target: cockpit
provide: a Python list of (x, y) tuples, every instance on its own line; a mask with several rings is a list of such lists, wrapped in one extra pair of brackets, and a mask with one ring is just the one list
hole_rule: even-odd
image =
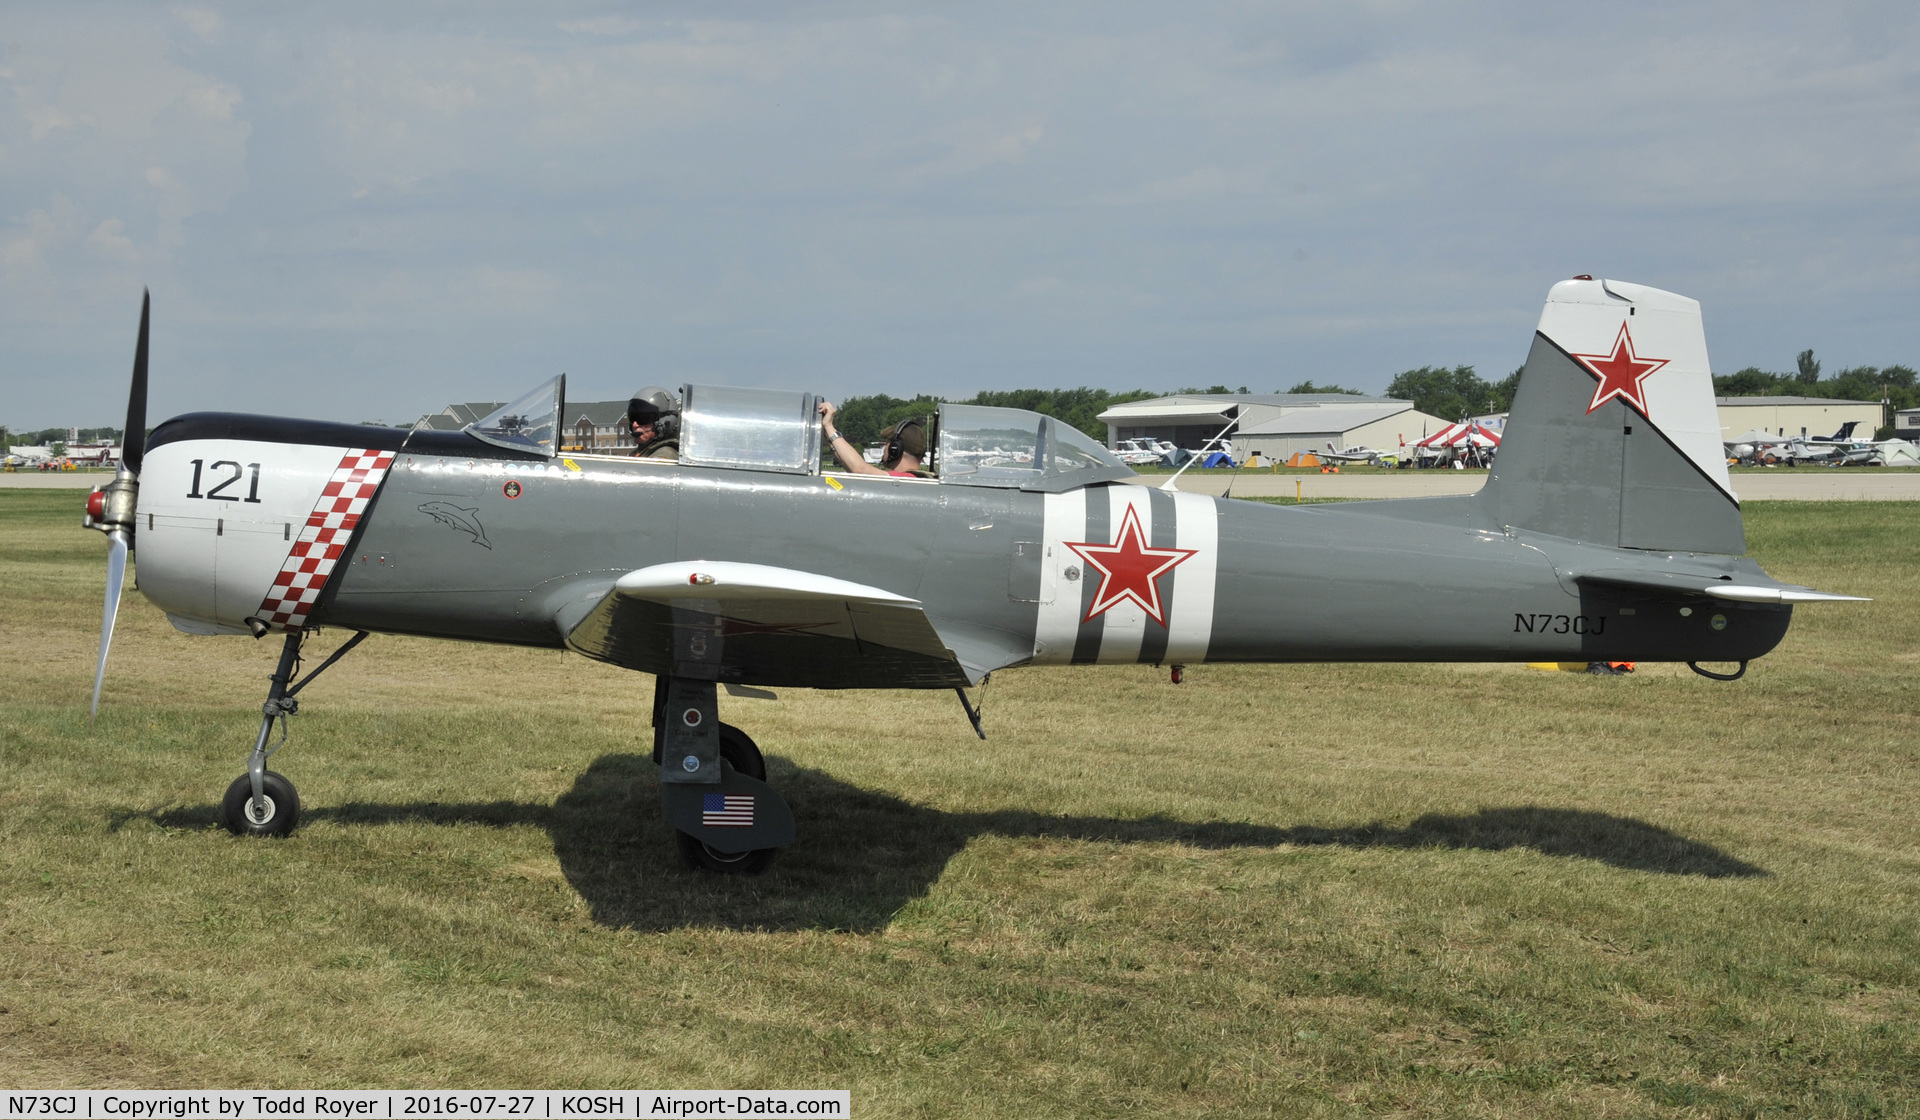
[[(930, 470), (940, 484), (1060, 492), (1095, 483), (1132, 478), (1135, 472), (1098, 441), (1054, 417), (1016, 409), (950, 403), (940, 405), (930, 435)], [(838, 473), (824, 466), (818, 395), (796, 391), (687, 384), (681, 387), (680, 466), (807, 475)], [(466, 427), (467, 434), (497, 447), (558, 457), (565, 428), (565, 381), (561, 375)]]

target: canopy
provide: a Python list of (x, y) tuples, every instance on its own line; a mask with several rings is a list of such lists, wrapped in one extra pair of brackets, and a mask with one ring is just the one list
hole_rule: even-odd
[(1499, 434), (1474, 422), (1450, 424), (1439, 432), (1416, 443), (1416, 447), (1429, 448), (1470, 446), (1484, 448), (1496, 447), (1500, 442)]

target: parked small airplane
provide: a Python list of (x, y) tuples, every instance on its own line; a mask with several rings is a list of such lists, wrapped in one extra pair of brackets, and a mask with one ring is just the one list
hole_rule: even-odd
[(1858, 421), (1848, 421), (1830, 437), (1775, 436), (1761, 431), (1751, 431), (1724, 443), (1725, 454), (1734, 461), (1757, 465), (1785, 465), (1791, 467), (1805, 463), (1834, 466), (1875, 464), (1884, 460), (1883, 442), (1851, 438)]
[(1144, 438), (1118, 440), (1113, 452), (1122, 462), (1131, 466), (1146, 465), (1160, 462), (1167, 454), (1175, 449), (1175, 445), (1168, 441)]
[(1378, 466), (1393, 465), (1388, 462), (1389, 458), (1397, 463), (1397, 457), (1370, 447), (1358, 446), (1351, 446), (1342, 450), (1336, 448), (1332, 441), (1326, 443), (1326, 451), (1313, 453), (1320, 459), (1337, 464), (1344, 464), (1362, 462)]
[[(143, 301), (121, 471), (88, 499), (87, 524), (106, 533), (111, 551), (93, 703), (97, 708), (128, 555), (139, 544), (139, 590), (183, 632), (284, 638), (246, 771), (227, 789), (222, 816), (236, 834), (285, 835), (300, 814), (294, 785), (266, 767), (272, 725), (297, 709), (297, 693), (373, 631), (557, 648), (655, 675), (653, 746), (664, 810), (688, 862), (718, 872), (756, 871), (795, 839), (794, 819), (750, 737), (719, 720), (717, 691), (764, 687), (956, 689), (977, 732), (981, 726), (964, 690), (995, 671), (1031, 664), (1171, 664), (1322, 661), (1686, 661), (1704, 676), (1732, 680), (1782, 639), (1796, 603), (1849, 599), (1773, 580), (1749, 557), (1721, 445), (1698, 303), (1667, 291), (1582, 277), (1553, 286), (1535, 333), (1495, 472), (1474, 495), (1282, 508), (1147, 487), (1099, 442), (1035, 412), (952, 404), (940, 407), (931, 479), (823, 472), (817, 399), (810, 393), (688, 385), (658, 421), (679, 426), (679, 461), (559, 452), (565, 380), (558, 377), (461, 432), (411, 431), (251, 415), (194, 412), (146, 430), (148, 311)], [(294, 681), (303, 639), (322, 625), (358, 632), (310, 674)], [(1739, 663), (1729, 674), (1699, 663)]]

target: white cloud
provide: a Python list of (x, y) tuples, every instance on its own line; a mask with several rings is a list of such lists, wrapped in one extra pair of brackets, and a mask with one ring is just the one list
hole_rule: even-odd
[(204, 41), (211, 41), (222, 29), (224, 22), (218, 12), (206, 7), (184, 6), (174, 9), (175, 18), (185, 25)]
[(901, 180), (908, 183), (934, 178), (964, 175), (999, 164), (1018, 164), (1041, 142), (1046, 131), (1043, 121), (1032, 118), (1009, 125), (998, 125), (979, 119), (964, 120), (935, 131), (927, 139), (945, 150), (939, 157), (915, 164), (902, 173)]
[(87, 250), (95, 256), (110, 260), (131, 263), (138, 258), (132, 241), (124, 234), (124, 225), (119, 218), (109, 218), (100, 222), (86, 237), (84, 243)]
[(24, 106), (23, 112), (31, 127), (31, 138), (37, 142), (45, 139), (54, 132), (72, 128), (78, 123), (75, 118), (52, 106), (46, 105)]
[(628, 34), (639, 29), (642, 25), (639, 21), (626, 17), (614, 15), (605, 15), (583, 20), (563, 21), (558, 24), (559, 28), (570, 33), (603, 36), (616, 36)]
[(202, 323), (210, 365), (317, 375), (330, 354), (369, 354), (369, 409), (399, 415), (440, 401), (379, 403), (382, 394), (460, 395), (459, 380), (547, 366), (685, 369), (744, 382), (798, 380), (831, 391), (983, 386), (990, 379), (1127, 387), (1201, 378), (1274, 387), (1310, 376), (1378, 389), (1398, 367), (1463, 361), (1510, 370), (1546, 284), (1571, 272), (1596, 271), (1682, 290), (1707, 302), (1717, 358), (1779, 365), (1810, 344), (1836, 363), (1920, 361), (1920, 252), (1920, 12), (1891, 3), (1822, 12), (1764, 0), (1740, 12), (1634, 2), (1605, 19), (1514, 2), (1448, 8), (1357, 2), (1184, 8), (973, 6), (890, 10), (869, 5), (750, 9), (754, 18), (704, 19), (707, 8), (482, 8), (449, 25), (436, 9), (39, 6), (12, 20), (0, 64), (0, 325), (54, 354), (73, 344), (38, 324), (99, 305), (104, 330), (123, 330), (128, 287), (152, 281), (172, 323)]
[(0, 238), (0, 267), (4, 267), (9, 280), (37, 279), (45, 272), (51, 256), (63, 238), (78, 221), (77, 207), (67, 197), (56, 195), (47, 208), (34, 210), (15, 222), (13, 228)]

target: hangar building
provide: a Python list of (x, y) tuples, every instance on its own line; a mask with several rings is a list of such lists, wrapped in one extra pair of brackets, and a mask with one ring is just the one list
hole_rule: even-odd
[(1444, 428), (1452, 422), (1420, 411), (1404, 400), (1337, 394), (1185, 394), (1117, 405), (1096, 417), (1108, 425), (1108, 447), (1123, 439), (1144, 438), (1162, 439), (1196, 452), (1236, 417), (1241, 421), (1230, 436), (1233, 457), (1242, 461), (1256, 451), (1267, 457), (1283, 459), (1297, 451), (1324, 451), (1329, 441), (1339, 449), (1360, 445), (1391, 451)]
[(1780, 436), (1824, 437), (1833, 434), (1847, 421), (1858, 421), (1855, 438), (1870, 439), (1884, 422), (1881, 404), (1876, 402), (1779, 396), (1723, 397), (1716, 398), (1723, 438), (1731, 438), (1756, 429)]

